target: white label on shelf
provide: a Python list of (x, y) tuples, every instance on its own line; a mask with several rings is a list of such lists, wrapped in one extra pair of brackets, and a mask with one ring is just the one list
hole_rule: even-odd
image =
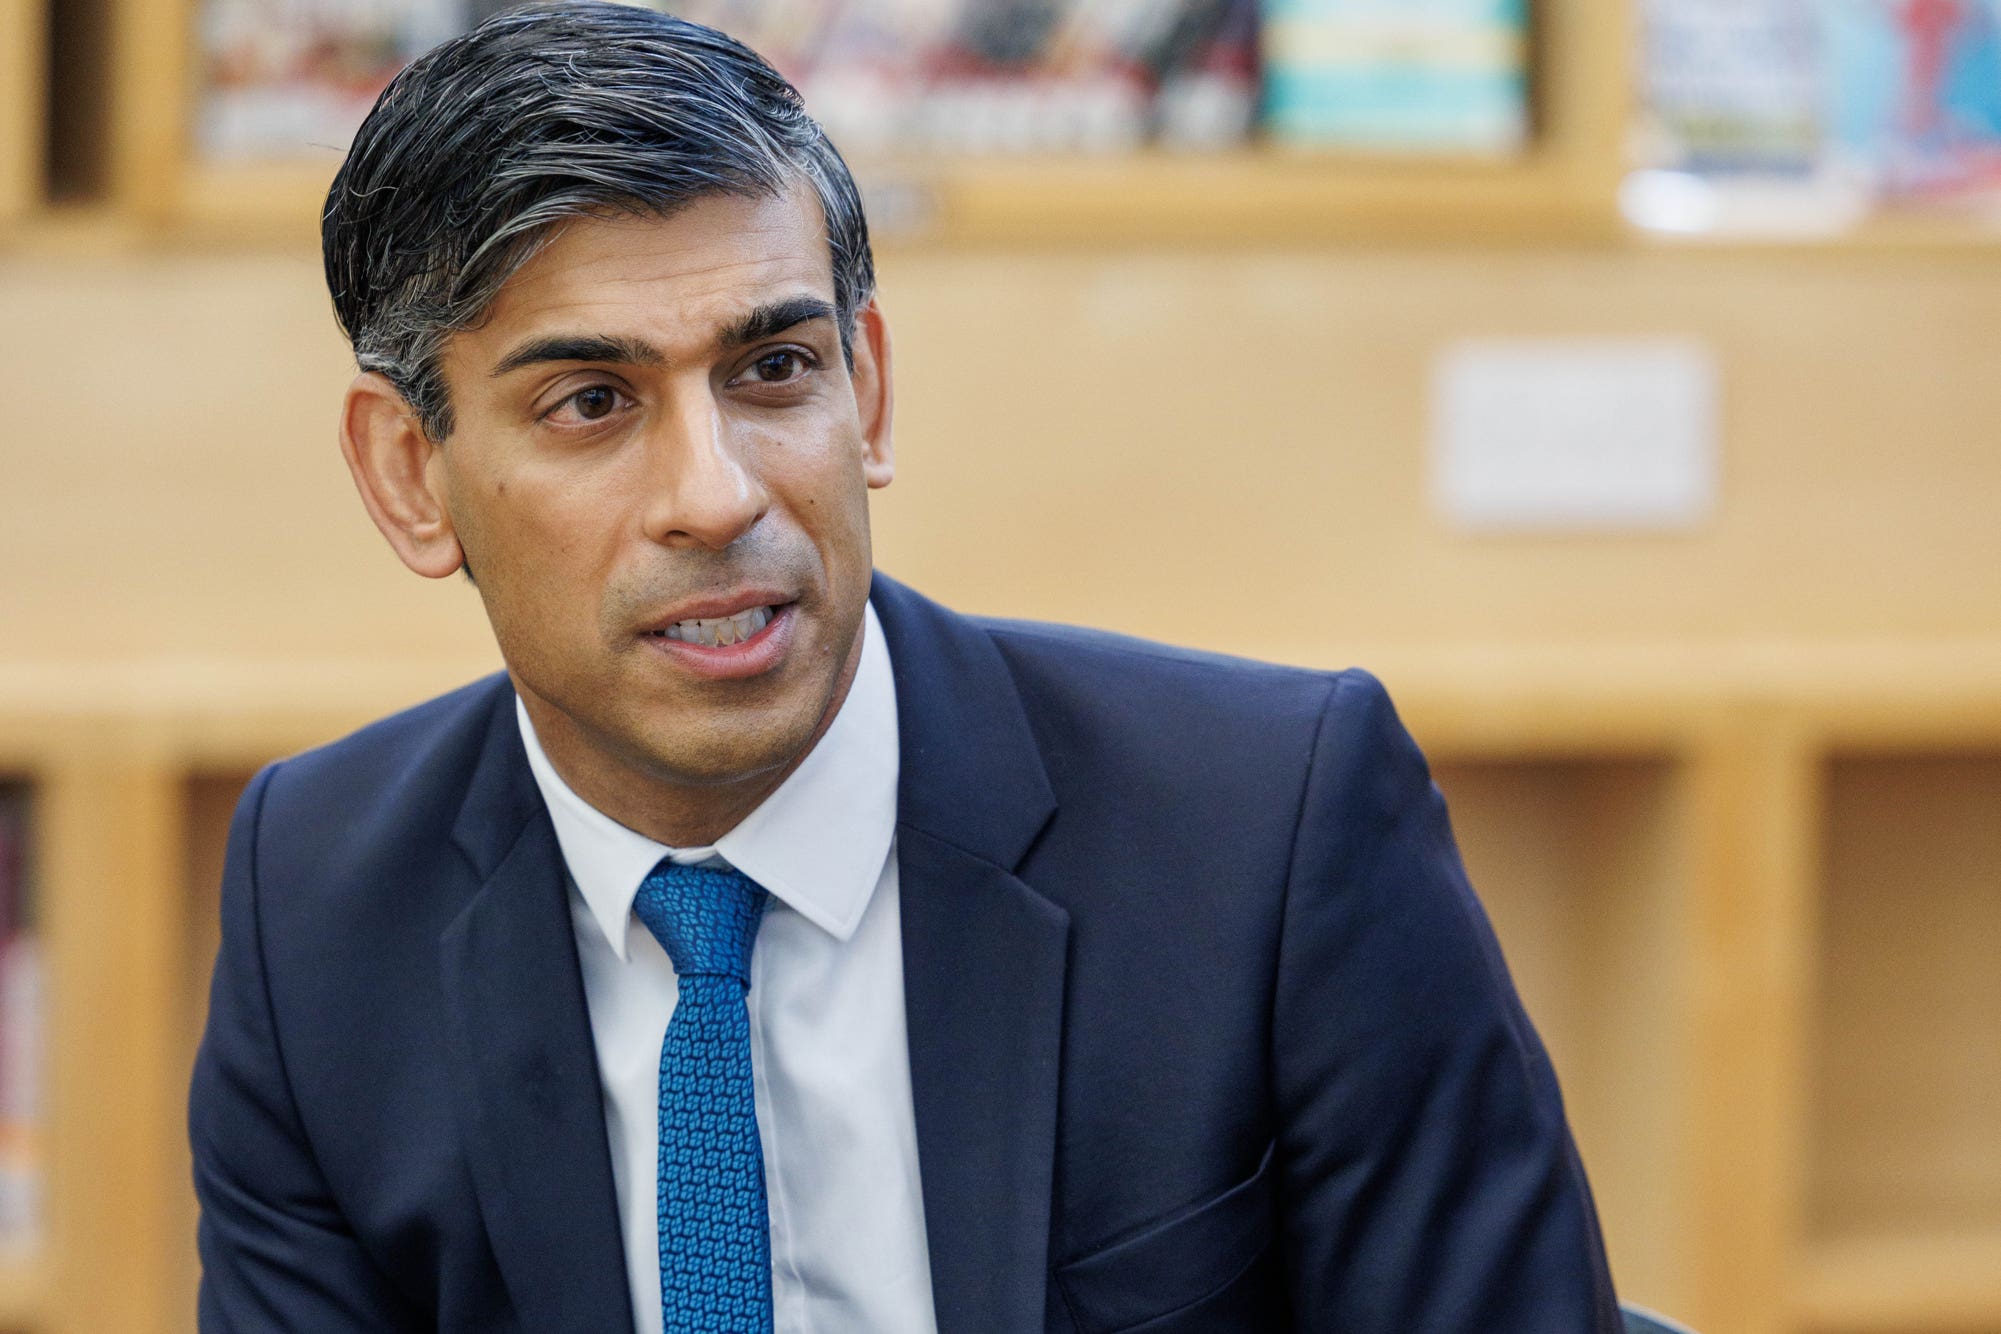
[(1431, 486), (1434, 502), (1450, 522), (1476, 530), (1656, 530), (1694, 527), (1712, 513), (1716, 493), (1718, 369), (1711, 350), (1690, 339), (1469, 340), (1447, 347), (1435, 365), (1432, 385)]

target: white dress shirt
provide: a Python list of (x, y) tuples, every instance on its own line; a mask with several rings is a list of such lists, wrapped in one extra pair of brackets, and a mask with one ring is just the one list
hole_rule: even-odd
[(554, 771), (518, 698), (517, 715), (530, 763), (572, 879), (571, 908), (602, 1087), (628, 1277), (639, 1334), (658, 1334), (662, 1327), (656, 1208), (659, 1058), (679, 988), (669, 957), (631, 910), (639, 884), (663, 856), (691, 864), (721, 857), (772, 895), (753, 950), (748, 1000), (756, 1106), (767, 1183), (776, 1334), (936, 1334), (907, 1053), (895, 829), (899, 759), (892, 668), (873, 607), (867, 608), (861, 660), (849, 693), (820, 742), (773, 794), (713, 846), (671, 849), (620, 825), (582, 800)]

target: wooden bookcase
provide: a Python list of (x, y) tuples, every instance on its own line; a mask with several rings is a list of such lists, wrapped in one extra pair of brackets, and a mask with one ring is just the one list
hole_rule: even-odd
[[(1915, 1334), (2001, 1330), (2001, 973), (1989, 960), (2001, 919), (2001, 677), (1891, 650), (1835, 672), (1811, 648), (1776, 664), (1758, 657), (1589, 668), (1538, 660), (1495, 672), (1459, 668), (1443, 649), (1379, 668), (1436, 768), (1470, 867), (1555, 1062), (1599, 1199), (1621, 1291), (1717, 1334)], [(0, 778), (33, 790), (50, 973), (48, 1235), (39, 1254), (0, 1262), (0, 1328), (45, 1334), (175, 1334), (193, 1327), (193, 1230), (182, 1107), (213, 944), (221, 848), (235, 794), (260, 763), (332, 737), (436, 689), (434, 670), (385, 664), (366, 686), (337, 689), (309, 669), (244, 690), (182, 676), (82, 689), (0, 664)], [(1629, 87), (1627, 3), (1547, 0), (1539, 8), (1536, 148), (1514, 163), (1391, 162), (1262, 151), (1216, 156), (860, 164), (908, 219), (889, 246), (1309, 245), (1330, 240), (1613, 243)], [(105, 35), (100, 210), (118, 247), (308, 240), (332, 165), (225, 169), (192, 161), (186, 149), (192, 0), (65, 0), (81, 28)], [(0, 0), (0, 222), (41, 205), (46, 0)], [(1817, 249), (1983, 247), (1987, 234), (1951, 223), (1884, 227)]]
[[(1862, 691), (1725, 670), (1700, 685), (1564, 692), (1536, 679), (1424, 673), (1388, 680), (1446, 795), (1465, 857), (1558, 1071), (1600, 1204), (1621, 1292), (1714, 1332), (1973, 1331), (2001, 1326), (2001, 1169), (1990, 1128), (2001, 1079), (2001, 1017), (1991, 946), (2001, 925), (2001, 684), (1988, 691), (1891, 678)], [(340, 733), (394, 703), (345, 697), (237, 709), (205, 691), (201, 698), (150, 697), (99, 715), (0, 700), (0, 771), (35, 784), (54, 975), (50, 1241), (43, 1259), (0, 1271), (0, 1329), (165, 1333), (192, 1328), (192, 1208), (180, 1110), (205, 996), (223, 841), (235, 797), (259, 763)]]
[(1983, 727), (1954, 735), (1854, 742), (1839, 737), (1821, 758), (1819, 969), (1810, 1010), (1812, 1074), (1802, 1304), (1805, 1325), (1831, 1331), (1953, 1331), (2001, 1327), (2001, 1141), (1994, 1132), (2001, 1099), (2001, 973), (1993, 958), (2001, 933), (2001, 735)]

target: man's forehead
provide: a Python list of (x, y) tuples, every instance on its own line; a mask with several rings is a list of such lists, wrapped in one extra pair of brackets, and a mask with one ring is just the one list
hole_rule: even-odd
[(704, 195), (665, 217), (631, 216), (579, 218), (566, 223), (500, 290), (480, 327), (484, 341), (513, 339), (551, 327), (608, 322), (674, 333), (676, 342), (705, 342), (753, 308), (806, 293), (833, 301), (831, 261), (818, 203), (808, 191), (794, 190), (775, 196)]

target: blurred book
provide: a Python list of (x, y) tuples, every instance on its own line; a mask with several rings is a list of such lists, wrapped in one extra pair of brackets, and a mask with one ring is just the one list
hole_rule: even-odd
[(1260, 19), (1257, 0), (1223, 0), (1185, 5), (1155, 51), (1151, 64), (1157, 84), (1154, 108), (1154, 138), (1169, 147), (1218, 149), (1240, 146), (1251, 134), (1257, 118), (1261, 79), (1259, 39)]
[(1883, 209), (1948, 209), (2001, 219), (2001, 0), (1646, 0), (1642, 30), (1642, 94), (1635, 155), (1639, 169), (1621, 195), (1627, 217), (1642, 227), (1669, 232), (1788, 236), (1841, 234)]
[(1709, 173), (1744, 172), (1803, 174), (1815, 168), (1820, 144), (1820, 86), (1814, 10), (1809, 0), (1648, 0), (1641, 12), (1642, 61), (1641, 156), (1651, 168)]
[(0, 785), (0, 1251), (17, 1252), (32, 1249), (40, 1239), (44, 1172), (41, 1126), (45, 1008), (40, 944), (34, 928), (29, 798), (24, 787)]
[(1994, 0), (1823, 0), (1821, 17), (1828, 100), (1827, 150), (1831, 167), (1861, 177), (1887, 201), (1933, 200), (2001, 187), (2001, 4)]
[(330, 156), (343, 152), (383, 86), (413, 57), (481, 17), (470, 0), (204, 0), (199, 23), (199, 90), (194, 121), (195, 148), (201, 156), (219, 161)]
[(1529, 130), (1528, 12), (1526, 0), (1266, 0), (1263, 23), (1264, 103), (1267, 130), (1275, 142), (1377, 151), (1505, 155), (1525, 147)]
[[(1257, 101), (1257, 0), (644, 0), (647, 5), (726, 31), (762, 54), (793, 82), (844, 153), (866, 157), (913, 152), (979, 153), (1119, 151), (1155, 140), (1181, 146), (1225, 147), (1240, 144), (1252, 130)], [(201, 24), (202, 73), (196, 120), (197, 151), (212, 161), (299, 157), (344, 149), (379, 91), (405, 63), (430, 46), (516, 3), (512, 0), (205, 0)]]
[(1256, 102), (1256, 0), (802, 0), (771, 6), (734, 0), (679, 5), (674, 12), (729, 32), (764, 54), (799, 87), (809, 108), (846, 154), (863, 157), (913, 153), (1085, 153), (1126, 150), (1155, 139), (1179, 145), (1235, 146), (1250, 133)]

